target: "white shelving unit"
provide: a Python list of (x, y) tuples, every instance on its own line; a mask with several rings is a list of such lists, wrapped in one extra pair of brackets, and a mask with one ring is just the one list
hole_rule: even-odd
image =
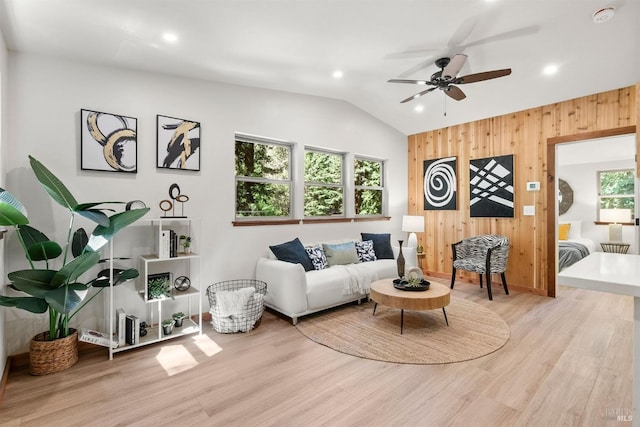
[[(202, 290), (199, 284), (200, 272), (200, 255), (191, 248), (192, 252), (188, 253), (178, 253), (176, 257), (158, 258), (159, 238), (162, 230), (173, 229), (178, 235), (182, 234), (192, 236), (192, 244), (198, 241), (199, 220), (194, 218), (163, 217), (152, 219), (143, 219), (139, 222), (149, 228), (152, 235), (150, 251), (155, 253), (139, 255), (138, 260), (140, 276), (135, 281), (136, 292), (144, 306), (145, 318), (140, 318), (147, 323), (147, 334), (139, 339), (139, 344), (125, 344), (108, 350), (110, 359), (116, 353), (167, 340), (191, 334), (202, 334)], [(164, 296), (160, 298), (150, 299), (148, 293), (148, 275), (160, 273), (170, 273), (171, 297)], [(170, 305), (179, 307), (186, 315), (182, 327), (174, 327), (172, 334), (164, 335), (161, 323), (164, 318), (170, 318), (173, 310), (162, 306)], [(129, 282), (116, 287), (110, 286), (110, 301), (109, 305), (110, 333), (115, 332), (115, 310), (119, 307), (114, 306), (113, 297), (120, 287), (132, 286)], [(191, 284), (187, 290), (179, 291), (173, 285), (175, 278), (183, 275), (189, 277)]]

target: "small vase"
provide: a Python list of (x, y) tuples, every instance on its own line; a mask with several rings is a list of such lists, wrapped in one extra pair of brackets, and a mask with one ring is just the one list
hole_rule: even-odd
[(405, 260), (403, 255), (402, 248), (403, 240), (399, 240), (399, 253), (397, 259), (397, 263), (398, 277), (403, 278), (405, 274)]
[(183, 318), (174, 318), (175, 325), (173, 326), (178, 327), (182, 327), (183, 322)]
[(172, 334), (173, 329), (174, 325), (173, 323), (169, 325), (163, 325), (163, 329), (164, 335), (168, 335)]

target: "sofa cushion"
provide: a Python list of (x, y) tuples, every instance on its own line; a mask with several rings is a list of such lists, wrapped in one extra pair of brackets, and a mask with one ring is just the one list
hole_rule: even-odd
[(390, 234), (388, 233), (383, 234), (367, 233), (361, 233), (362, 241), (373, 240), (373, 245), (374, 251), (377, 259), (394, 259), (394, 256), (390, 241)]
[(310, 271), (315, 269), (303, 245), (299, 239), (295, 238), (294, 240), (277, 245), (269, 246), (270, 249), (277, 258), (278, 260), (293, 263), (298, 263), (302, 265), (305, 271)]
[(323, 244), (323, 249), (329, 266), (358, 263), (359, 261), (355, 246), (355, 242), (346, 242), (348, 243), (336, 244)]
[(317, 244), (309, 246), (305, 246), (305, 249), (313, 265), (315, 270), (322, 270), (328, 267), (327, 259), (323, 249), (321, 245)]
[(376, 257), (374, 249), (373, 240), (367, 240), (360, 242), (355, 242), (356, 251), (360, 262), (367, 262), (376, 261)]

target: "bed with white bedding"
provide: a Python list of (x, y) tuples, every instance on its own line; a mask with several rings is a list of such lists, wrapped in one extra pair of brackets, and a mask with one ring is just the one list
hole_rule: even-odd
[(566, 221), (559, 224), (570, 224), (570, 227), (567, 240), (558, 240), (558, 261), (559, 271), (560, 271), (592, 253), (596, 251), (596, 245), (594, 241), (590, 239), (581, 236), (581, 221)]

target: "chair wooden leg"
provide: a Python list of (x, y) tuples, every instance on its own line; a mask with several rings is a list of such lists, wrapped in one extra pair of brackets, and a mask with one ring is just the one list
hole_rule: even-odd
[(504, 271), (501, 275), (503, 285), (506, 295), (509, 295), (506, 279)]
[(480, 287), (482, 290), (483, 286), (483, 275), (481, 274), (479, 274), (479, 281)]
[(456, 268), (453, 268), (452, 273), (452, 275), (450, 287), (452, 290), (454, 287), (455, 278), (456, 274)]
[(492, 300), (492, 296), (491, 281), (491, 273), (487, 273), (486, 275), (487, 281), (487, 288), (489, 300)]

